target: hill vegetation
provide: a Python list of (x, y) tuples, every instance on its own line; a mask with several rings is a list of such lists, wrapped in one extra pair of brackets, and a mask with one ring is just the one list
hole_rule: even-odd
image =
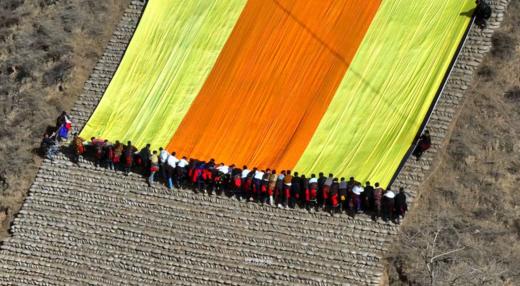
[(0, 218), (4, 217), (7, 209), (8, 219), (4, 219), (0, 238), (7, 234), (5, 230), (12, 215), (17, 212), (32, 181), (40, 162), (39, 157), (34, 154), (46, 125), (52, 125), (56, 116), (63, 110), (69, 110), (82, 89), (83, 85), (95, 63), (102, 53), (129, 0), (109, 0), (104, 1), (92, 0), (1, 0), (0, 5), (0, 210)]

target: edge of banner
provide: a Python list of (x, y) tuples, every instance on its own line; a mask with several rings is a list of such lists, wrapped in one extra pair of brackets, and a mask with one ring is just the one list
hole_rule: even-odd
[(144, 2), (144, 6), (135, 27), (136, 27), (132, 34), (132, 36), (130, 39), (123, 52), (121, 59), (120, 59), (116, 69), (115, 69), (110, 78), (110, 81), (107, 86), (103, 92), (103, 94), (100, 98), (98, 103), (83, 125), (80, 130), (77, 130), (78, 134), (81, 134), (84, 129), (94, 114), (100, 103), (102, 98), (106, 95), (106, 91), (110, 85), (122, 62), (125, 57), (129, 47), (132, 42), (139, 27), (139, 26), (148, 6), (150, 0), (141, 0), (139, 1)]
[(433, 112), (437, 106), (441, 98), (448, 81), (458, 60), (462, 50), (465, 47), (469, 34), (473, 27), (475, 20), (475, 14), (473, 14), (472, 17), (457, 49), (454, 57), (451, 62), (439, 88), (429, 109), (424, 120), (423, 121), (409, 148), (398, 167), (391, 179), (387, 187), (387, 188), (391, 188), (391, 187), (404, 167), (408, 160), (411, 156), (418, 143), (420, 137), (425, 130), (431, 118)]

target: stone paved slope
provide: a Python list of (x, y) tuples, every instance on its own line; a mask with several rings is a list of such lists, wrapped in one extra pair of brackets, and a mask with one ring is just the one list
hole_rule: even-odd
[[(138, 175), (127, 176), (95, 167), (83, 160), (80, 167), (73, 165), (63, 155), (54, 162), (44, 161), (28, 197), (11, 230), (13, 235), (2, 244), (0, 254), (0, 285), (156, 285), (167, 284), (200, 285), (379, 285), (383, 270), (383, 257), (398, 228), (394, 225), (371, 221), (367, 216), (359, 216), (354, 219), (343, 216), (330, 217), (322, 213), (310, 214), (303, 210), (285, 210), (241, 202), (223, 197), (208, 197), (185, 191), (168, 192), (163, 187), (149, 188)], [(483, 31), (473, 30), (428, 126), (433, 133), (434, 151), (439, 150), (474, 70), (482, 59), (482, 54), (488, 51), (493, 30), (502, 19), (508, 0), (492, 1), (497, 12), (491, 22), (490, 28)], [(84, 91), (73, 110), (75, 126), (82, 127), (99, 101), (122, 57), (144, 7), (142, 1), (133, 1), (123, 18), (106, 50), (86, 84)], [(413, 197), (431, 165), (435, 152), (430, 151), (421, 162), (409, 161), (396, 181), (396, 186), (406, 186)]]
[[(82, 162), (82, 168), (71, 164), (67, 158), (62, 157), (54, 163), (45, 162), (37, 176), (30, 194), (12, 228), (15, 235), (4, 243), (0, 258), (4, 263), (0, 268), (12, 273), (15, 280), (24, 277), (28, 283), (38, 276), (44, 281), (52, 284), (64, 282), (76, 284), (103, 284), (107, 282), (118, 284), (159, 284), (177, 281), (199, 284), (218, 284), (243, 285), (247, 284), (310, 285), (322, 283), (329, 285), (340, 285), (347, 282), (353, 285), (372, 285), (377, 283), (382, 271), (381, 257), (396, 230), (394, 225), (372, 222), (368, 217), (359, 216), (354, 219), (344, 216), (330, 217), (324, 213), (310, 214), (303, 210), (287, 210), (241, 202), (225, 197), (209, 197), (187, 191), (170, 192), (161, 187), (149, 188), (138, 175), (126, 176), (95, 167), (88, 162)], [(13, 281), (8, 274), (0, 274), (1, 285)]]

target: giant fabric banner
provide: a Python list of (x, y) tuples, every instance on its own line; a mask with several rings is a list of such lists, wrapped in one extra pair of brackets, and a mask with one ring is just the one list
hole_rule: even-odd
[(324, 172), (346, 177), (354, 176), (360, 181), (370, 180), (386, 186), (395, 173), (425, 118), (467, 28), (475, 1), (468, 0), (163, 0), (150, 0), (138, 28), (118, 69), (103, 98), (82, 132), (82, 136), (124, 141), (130, 140), (140, 148), (148, 142), (153, 148), (164, 147), (179, 154), (203, 160), (214, 158), (217, 162), (280, 170), (290, 169), (307, 174)]

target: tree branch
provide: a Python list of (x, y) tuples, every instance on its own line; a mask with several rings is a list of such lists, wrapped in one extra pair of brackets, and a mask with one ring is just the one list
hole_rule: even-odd
[(446, 256), (456, 252), (461, 251), (465, 249), (465, 247), (461, 247), (463, 248), (460, 248), (446, 252), (445, 253), (439, 254), (435, 256), (430, 259), (430, 263), (432, 263), (437, 259), (443, 256)]

